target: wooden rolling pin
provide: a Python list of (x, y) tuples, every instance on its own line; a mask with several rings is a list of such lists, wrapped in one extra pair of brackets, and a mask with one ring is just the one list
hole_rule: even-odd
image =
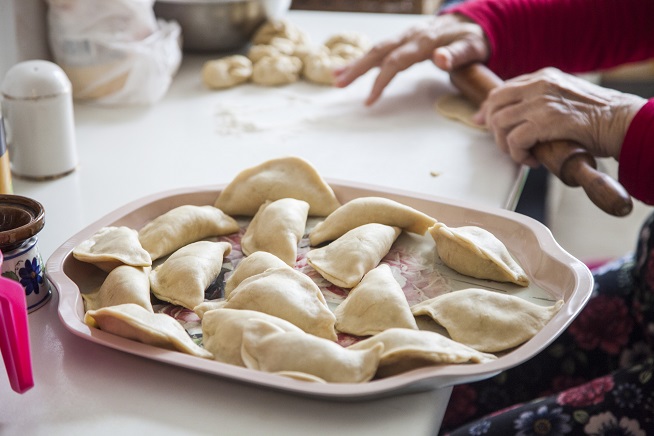
[[(532, 154), (553, 174), (567, 185), (573, 187), (582, 186), (588, 197), (594, 204), (607, 213), (616, 216), (625, 216), (629, 214), (633, 207), (632, 199), (621, 184), (606, 174), (598, 171), (595, 159), (587, 150), (571, 141), (559, 140), (550, 142), (538, 143), (532, 149)], [(501, 85), (503, 81), (483, 64), (474, 63), (450, 72), (451, 83), (467, 98), (479, 105), (484, 101), (491, 90)]]

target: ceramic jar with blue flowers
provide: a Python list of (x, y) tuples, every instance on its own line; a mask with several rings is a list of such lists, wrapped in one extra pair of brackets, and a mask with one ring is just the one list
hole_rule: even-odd
[(43, 229), (45, 222), (45, 212), (43, 206), (35, 200), (26, 197), (15, 195), (0, 195), (0, 249), (4, 258), (1, 268), (1, 276), (20, 282), (25, 291), (28, 312), (32, 312), (46, 304), (51, 296), (51, 288), (45, 276), (45, 266), (38, 247), (38, 233)]

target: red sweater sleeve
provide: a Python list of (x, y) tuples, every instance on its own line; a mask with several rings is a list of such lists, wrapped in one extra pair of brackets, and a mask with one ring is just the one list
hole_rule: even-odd
[(618, 176), (620, 182), (631, 195), (647, 204), (654, 205), (654, 98), (649, 100), (637, 114), (629, 127), (622, 146), (619, 162)]
[(447, 10), (448, 13), (455, 12), (468, 16), (483, 28), (489, 40), (491, 52), (488, 66), (504, 79), (545, 67), (552, 66), (571, 73), (585, 72), (604, 69), (626, 63), (654, 57), (654, 1), (650, 0), (471, 0)]

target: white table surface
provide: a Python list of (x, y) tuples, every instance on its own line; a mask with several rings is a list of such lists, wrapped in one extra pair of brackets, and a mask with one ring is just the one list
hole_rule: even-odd
[[(240, 171), (271, 158), (294, 155), (306, 158), (327, 179), (348, 180), (497, 207), (512, 207), (526, 173), (497, 149), (489, 135), (438, 116), (432, 106), (439, 95), (454, 92), (445, 74), (426, 61), (397, 76), (374, 108), (362, 105), (374, 78), (374, 72), (366, 75), (345, 90), (302, 83), (276, 88), (245, 85), (227, 91), (209, 91), (201, 84), (200, 69), (204, 61), (218, 56), (187, 55), (165, 98), (151, 107), (110, 108), (75, 104), (76, 131), (80, 162), (79, 169), (66, 177), (46, 183), (14, 179), (14, 193), (39, 200), (46, 209), (46, 224), (38, 239), (44, 259), (75, 233), (122, 205), (154, 193), (179, 188), (227, 183)], [(35, 387), (22, 395), (14, 393), (0, 370), (0, 434), (142, 434), (306, 435), (311, 434), (435, 435), (451, 389), (352, 403), (325, 401), (265, 390), (143, 359), (92, 343), (69, 333), (58, 318), (56, 291), (50, 303), (29, 315)], [(341, 30), (357, 30), (369, 35), (374, 42), (428, 18), (423, 16), (290, 11), (288, 19), (307, 31), (316, 43)]]

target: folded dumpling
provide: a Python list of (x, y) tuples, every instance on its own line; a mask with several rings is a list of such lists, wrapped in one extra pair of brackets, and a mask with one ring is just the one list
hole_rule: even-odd
[(528, 286), (530, 280), (523, 269), (512, 257), (505, 245), (496, 237), (486, 230), (476, 226), (448, 227), (441, 223), (437, 223), (428, 229), (436, 244), (436, 248), (439, 256), (445, 265), (462, 274), (481, 279), (515, 283), (521, 286)]
[(131, 303), (136, 304), (144, 308), (150, 312), (153, 312), (150, 296), (150, 289), (149, 274), (152, 267), (135, 267), (127, 265), (122, 265), (113, 269), (107, 276), (100, 287), (92, 293), (81, 293), (85, 306), (85, 310), (93, 310), (116, 305)]
[(231, 244), (224, 242), (199, 241), (183, 247), (176, 251), (150, 273), (150, 284), (152, 293), (159, 299), (187, 308), (192, 309), (204, 301), (205, 291), (220, 273), (223, 262), (223, 258), (231, 252)]
[(240, 261), (231, 275), (226, 279), (224, 290), (224, 296), (227, 297), (243, 280), (247, 278), (263, 272), (268, 269), (288, 266), (287, 264), (276, 256), (266, 251), (257, 251), (248, 256)]
[(354, 228), (326, 246), (307, 252), (307, 262), (328, 281), (343, 288), (351, 288), (357, 285), (366, 273), (376, 267), (384, 256), (389, 252), (392, 245), (401, 232), (400, 228), (374, 223), (370, 223)]
[(255, 310), (287, 320), (308, 333), (335, 341), (337, 338), (334, 325), (335, 317), (329, 308), (318, 286), (306, 275), (287, 266), (279, 268), (273, 268), (244, 280), (232, 291), (226, 299), (225, 308)]
[(268, 322), (260, 320), (252, 320), (243, 333), (242, 358), (247, 368), (268, 372), (305, 373), (328, 382), (339, 383), (359, 383), (369, 381), (375, 374), (383, 346), (379, 345), (363, 350), (347, 349), (331, 341), (301, 332), (288, 332)]
[(365, 350), (383, 344), (383, 351), (377, 373), (377, 377), (387, 377), (421, 367), (441, 364), (480, 363), (488, 362), (497, 359), (494, 355), (481, 352), (465, 345), (454, 341), (438, 333), (424, 330), (418, 330), (399, 328), (392, 328), (347, 347), (352, 350)]
[(144, 226), (139, 232), (139, 239), (143, 248), (149, 252), (152, 260), (165, 256), (186, 245), (209, 237), (226, 235), (240, 231), (240, 227), (234, 219), (213, 206), (205, 206), (185, 205), (173, 209), (159, 216)]
[(218, 197), (215, 203), (216, 207), (231, 215), (237, 215), (254, 216), (262, 204), (267, 200), (273, 201), (284, 198), (293, 198), (306, 201), (310, 205), (309, 214), (316, 216), (327, 216), (341, 205), (331, 188), (322, 178), (311, 164), (299, 157), (287, 157), (270, 160), (241, 172), (225, 188)]
[(241, 357), (241, 352), (243, 332), (246, 327), (252, 324), (253, 320), (264, 320), (278, 327), (284, 331), (304, 333), (301, 329), (287, 321), (261, 312), (246, 310), (224, 309), (217, 309), (206, 312), (202, 318), (203, 345), (205, 349), (212, 353), (214, 359), (222, 362), (240, 366), (245, 366)]
[(87, 325), (122, 337), (158, 347), (171, 350), (179, 351), (199, 357), (211, 359), (212, 354), (196, 344), (187, 333), (180, 323), (168, 315), (159, 313), (152, 313), (137, 304), (123, 304), (115, 306), (103, 308), (86, 312), (84, 320)]
[(379, 197), (360, 197), (347, 202), (314, 227), (309, 236), (311, 245), (315, 246), (324, 242), (334, 240), (351, 230), (364, 224), (377, 223), (401, 228), (406, 231), (423, 235), (429, 227), (436, 223), (435, 219), (413, 208), (390, 199)]
[(90, 238), (82, 242), (74, 248), (72, 253), (74, 258), (83, 262), (94, 264), (103, 270), (107, 272), (120, 265), (129, 265), (137, 267), (147, 267), (152, 265), (152, 261), (149, 253), (142, 247), (138, 237), (138, 231), (125, 226), (108, 226), (100, 229)]
[(364, 276), (360, 283), (351, 290), (346, 298), (334, 311), (336, 318), (336, 327), (338, 331), (358, 336), (367, 336), (379, 333), (390, 328), (400, 328), (419, 329), (401, 287), (394, 277), (389, 266), (385, 264), (380, 264)]
[(294, 266), (296, 262), (298, 244), (304, 234), (310, 205), (305, 201), (292, 198), (285, 198), (278, 200), (265, 202), (259, 209), (247, 228), (241, 240), (241, 250), (246, 255), (250, 255), (255, 252), (262, 251), (272, 253), (290, 266)]
[(561, 300), (550, 306), (541, 306), (512, 295), (482, 289), (471, 288), (450, 292), (414, 305), (411, 310), (415, 316), (427, 315), (446, 329), (449, 335), (455, 340), (483, 352), (498, 352), (518, 346), (533, 337), (560, 309), (563, 304)]

